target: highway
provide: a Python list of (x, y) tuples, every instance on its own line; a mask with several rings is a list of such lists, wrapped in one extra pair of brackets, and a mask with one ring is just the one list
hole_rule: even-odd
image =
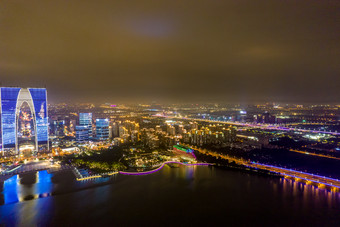
[(328, 155), (320, 154), (313, 153), (311, 152), (303, 151), (292, 149), (289, 150), (289, 151), (298, 153), (302, 154), (315, 156), (320, 157), (333, 159), (340, 160), (340, 158)]

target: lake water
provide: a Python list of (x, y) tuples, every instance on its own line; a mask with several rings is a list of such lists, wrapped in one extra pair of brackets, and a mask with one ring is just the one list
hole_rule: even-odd
[(110, 178), (81, 182), (76, 181), (72, 173), (68, 172), (49, 174), (45, 171), (23, 175), (13, 177), (5, 182), (2, 188), (0, 212), (0, 223), (8, 225), (29, 226), (120, 226), (134, 226), (207, 225), (211, 226), (218, 225), (276, 226), (291, 225), (297, 226), (306, 225), (340, 225), (340, 193), (331, 192), (308, 185), (284, 179), (204, 166), (171, 168), (166, 166), (161, 170), (153, 174), (137, 176), (118, 175)]

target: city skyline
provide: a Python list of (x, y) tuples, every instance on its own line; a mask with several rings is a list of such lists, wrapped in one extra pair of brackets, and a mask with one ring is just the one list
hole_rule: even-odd
[(26, 87), (45, 86), (50, 90), (50, 102), (78, 101), (103, 102), (155, 101), (163, 102), (206, 102), (210, 101), (250, 103), (257, 102), (337, 103), (340, 97), (338, 90), (340, 70), (340, 45), (338, 39), (340, 35), (340, 3), (336, 1), (258, 1), (224, 1), (220, 2), (202, 1), (193, 4), (173, 1), (158, 1), (106, 2), (94, 3), (84, 0), (81, 5), (65, 1), (52, 2), (38, 1), (3, 1), (0, 24), (0, 66), (2, 86), (13, 86)]
[[(244, 217), (244, 212), (236, 207), (240, 205), (257, 216), (256, 225), (267, 223), (285, 226), (289, 223), (305, 223), (306, 212), (312, 224), (324, 222), (322, 218), (328, 218), (327, 223), (338, 223), (338, 214), (340, 183), (339, 178), (340, 142), (339, 105), (278, 105), (271, 103), (243, 106), (238, 105), (194, 104), (147, 105), (87, 104), (49, 104), (47, 118), (46, 89), (34, 89), (39, 91), (38, 100), (32, 89), (1, 88), (2, 103), (2, 128), (5, 136), (3, 153), (0, 157), (0, 224), (21, 223), (34, 226), (38, 223), (65, 223), (77, 226), (92, 223), (119, 223), (123, 226), (138, 226), (142, 217), (149, 226), (167, 221), (168, 215), (172, 213), (177, 216), (170, 223), (184, 223), (189, 217), (181, 217), (177, 210), (179, 204), (184, 207), (183, 213), (190, 214), (190, 223), (221, 223), (225, 218), (226, 209), (231, 215), (229, 223), (241, 223), (237, 215), (242, 215), (242, 223), (255, 224), (251, 217)], [(36, 116), (39, 121), (44, 119), (44, 129), (48, 129), (48, 150), (37, 149), (41, 125), (33, 123)], [(158, 215), (159, 221), (140, 211), (146, 208), (150, 210), (166, 199), (167, 207)], [(33, 204), (42, 204), (51, 201), (59, 201), (46, 206), (38, 205), (34, 207), (35, 215), (27, 215), (31, 210), (16, 208)], [(207, 219), (203, 220), (196, 202), (208, 208), (203, 210)], [(15, 150), (7, 149), (8, 141), (17, 141)], [(96, 216), (88, 215), (98, 211), (102, 210)], [(294, 216), (282, 215), (294, 211)], [(33, 101), (27, 96), (33, 92)], [(124, 208), (116, 202), (129, 205)], [(271, 202), (263, 204), (264, 199)], [(88, 193), (84, 201), (84, 192)], [(316, 206), (307, 206), (312, 202)], [(77, 214), (83, 218), (74, 218)]]
[(338, 226), (340, 222), (340, 25), (340, 1), (332, 0), (213, 0), (184, 1), (168, 0), (93, 1), (60, 0), (56, 1), (36, 0), (1, 0), (0, 5), (0, 226), (218, 226)]

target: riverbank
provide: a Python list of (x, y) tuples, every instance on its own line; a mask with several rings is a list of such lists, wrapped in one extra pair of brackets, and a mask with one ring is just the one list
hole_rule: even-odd
[(138, 172), (118, 171), (113, 171), (105, 173), (92, 175), (88, 176), (83, 176), (75, 166), (74, 172), (77, 177), (76, 179), (79, 181), (93, 179), (93, 178), (97, 178), (106, 177), (118, 174), (127, 175), (145, 175), (149, 174), (154, 173), (160, 170), (167, 164), (177, 164), (187, 166), (208, 166), (213, 164), (207, 163), (185, 163), (174, 161), (167, 161), (163, 163), (158, 167), (158, 168), (146, 171)]
[(79, 182), (74, 180), (73, 172), (55, 173), (51, 179), (53, 186), (47, 181), (48, 177), (42, 174), (40, 180), (32, 185), (15, 184), (19, 195), (25, 191), (25, 196), (35, 192), (42, 193), (52, 191), (51, 196), (0, 206), (0, 224), (11, 226), (60, 226), (67, 224), (71, 226), (150, 226), (217, 225), (222, 223), (233, 226), (277, 226), (336, 225), (339, 221), (340, 197), (336, 194), (297, 182), (283, 179), (247, 174), (240, 171), (230, 171), (221, 169), (214, 166), (186, 167), (172, 168), (166, 165), (157, 173), (140, 176), (116, 175), (110, 178), (102, 178)]

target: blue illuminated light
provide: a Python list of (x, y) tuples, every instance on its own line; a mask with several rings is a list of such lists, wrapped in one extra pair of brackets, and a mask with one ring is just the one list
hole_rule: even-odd
[(30, 88), (29, 90), (31, 94), (33, 102), (36, 115), (36, 122), (37, 138), (38, 144), (43, 143), (47, 143), (48, 139), (48, 125), (47, 104), (47, 94), (46, 89), (38, 88)]
[(5, 204), (14, 203), (18, 202), (19, 200), (17, 192), (18, 179), (18, 175), (15, 175), (8, 179), (4, 182), (4, 188), (3, 192), (4, 196), (4, 200)]
[(17, 99), (19, 94), (20, 88), (1, 88), (1, 113), (2, 135), (2, 140), (3, 148), (14, 148), (16, 143), (16, 111)]
[(1, 101), (1, 133), (2, 148), (6, 149), (9, 148), (17, 148), (18, 145), (17, 136), (18, 112), (22, 103), (27, 102), (31, 108), (31, 112), (35, 115), (34, 128), (36, 132), (36, 137), (37, 145), (46, 144), (48, 145), (48, 123), (47, 100), (47, 93), (45, 88), (31, 88), (27, 89), (23, 88), (7, 87), (2, 87), (0, 95)]

